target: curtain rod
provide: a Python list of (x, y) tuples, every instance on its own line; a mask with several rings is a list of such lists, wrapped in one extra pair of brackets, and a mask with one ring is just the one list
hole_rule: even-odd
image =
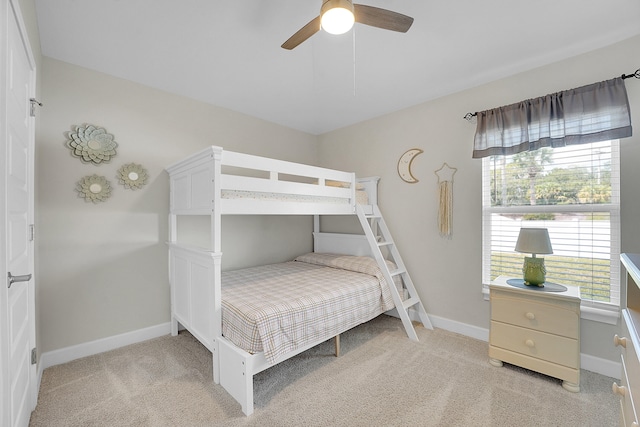
[[(629, 74), (622, 74), (621, 77), (623, 80), (626, 79), (636, 77), (634, 78), (640, 79), (640, 68), (633, 73)], [(473, 117), (477, 116), (477, 112), (473, 112), (475, 113), (468, 113), (463, 116), (463, 120), (464, 119), (468, 121), (471, 121)]]
[(620, 77), (623, 79), (631, 78), (634, 77), (640, 79), (640, 68), (634, 72), (634, 73), (626, 75), (624, 74)]

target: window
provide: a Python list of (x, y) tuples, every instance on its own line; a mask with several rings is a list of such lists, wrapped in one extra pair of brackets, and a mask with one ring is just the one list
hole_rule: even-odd
[(485, 285), (500, 275), (521, 277), (524, 254), (516, 253), (514, 249), (520, 227), (543, 227), (548, 228), (554, 254), (544, 256), (547, 269), (547, 280), (571, 286), (580, 286), (583, 310), (604, 314), (603, 310), (616, 311), (620, 303), (619, 282), (620, 221), (619, 214), (619, 142), (615, 140), (553, 148), (547, 147), (506, 156), (483, 157), (483, 281)]

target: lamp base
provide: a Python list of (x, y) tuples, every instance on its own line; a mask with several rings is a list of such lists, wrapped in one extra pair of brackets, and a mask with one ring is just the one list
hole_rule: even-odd
[(522, 272), (523, 270), (523, 277), (525, 285), (543, 287), (546, 279), (546, 269), (544, 263), (544, 258), (529, 257), (525, 257)]

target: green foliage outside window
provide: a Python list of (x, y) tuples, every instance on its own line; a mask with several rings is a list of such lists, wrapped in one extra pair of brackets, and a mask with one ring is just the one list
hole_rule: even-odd
[(535, 151), (524, 152), (514, 155), (509, 158), (502, 156), (496, 159), (491, 177), (491, 198), (492, 206), (507, 206), (593, 204), (610, 203), (611, 199), (611, 174), (610, 163), (605, 163), (595, 171), (591, 171), (586, 167), (578, 167), (574, 166), (564, 167), (560, 165), (553, 167), (552, 148), (542, 148)]

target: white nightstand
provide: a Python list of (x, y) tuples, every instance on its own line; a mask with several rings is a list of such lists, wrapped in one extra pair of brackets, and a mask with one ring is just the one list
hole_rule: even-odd
[(502, 361), (564, 380), (562, 386), (569, 391), (580, 392), (580, 292), (578, 287), (569, 287), (563, 292), (551, 292), (530, 288), (524, 289), (507, 284), (509, 277), (501, 276), (490, 284), (491, 318), (489, 349), (490, 363), (495, 366), (502, 366)]

